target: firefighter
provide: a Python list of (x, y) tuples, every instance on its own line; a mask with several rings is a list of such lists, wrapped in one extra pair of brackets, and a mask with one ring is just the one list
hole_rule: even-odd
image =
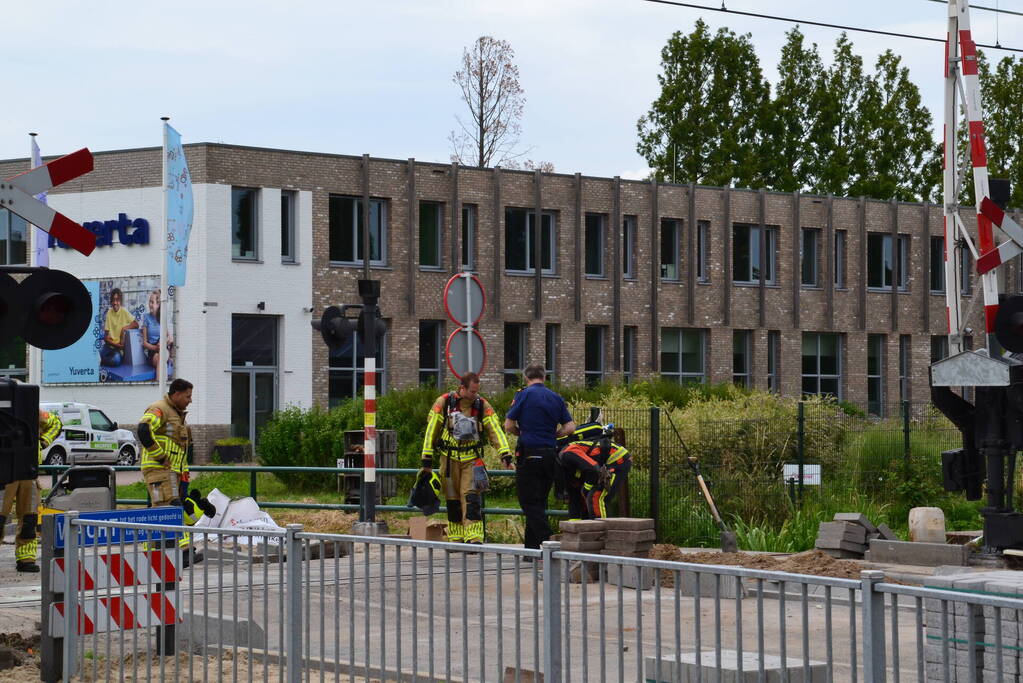
[[(20, 572), (38, 573), (40, 568), (36, 561), (38, 550), (37, 530), (38, 512), (41, 490), (37, 478), (9, 483), (4, 489), (0, 503), (0, 536), (2, 536), (7, 517), (13, 506), (20, 521), (20, 528), (16, 536), (15, 547), (16, 569)], [(59, 434), (63, 426), (57, 414), (39, 410), (38, 460), (41, 465), (43, 458), (43, 452)]]
[(463, 375), (458, 388), (437, 398), (430, 411), (422, 448), (422, 472), (433, 473), (435, 448), (440, 452), (444, 495), (447, 508), (448, 526), (447, 533), (448, 541), (483, 544), (482, 504), (481, 492), (488, 488), (486, 469), (483, 459), (484, 431), (502, 459), (511, 459), (510, 449), (505, 434), (491, 405), (479, 394), (480, 384), (478, 374), (469, 372)]
[(566, 483), (570, 518), (598, 519), (607, 517), (606, 504), (614, 496), (631, 467), (631, 456), (624, 446), (624, 431), (608, 424), (597, 439), (592, 438), (572, 441), (558, 454), (558, 461)]
[(190, 428), (185, 424), (187, 406), (192, 402), (193, 385), (187, 381), (179, 378), (172, 381), (166, 396), (147, 407), (138, 425), (138, 435), (143, 448), (141, 467), (152, 506), (181, 505), (187, 493), (188, 472), (187, 453), (190, 441)]

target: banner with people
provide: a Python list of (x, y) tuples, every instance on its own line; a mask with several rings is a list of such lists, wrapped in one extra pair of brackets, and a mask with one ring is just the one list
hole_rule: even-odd
[[(42, 384), (156, 382), (160, 352), (159, 343), (163, 327), (161, 316), (160, 277), (155, 276), (125, 277), (83, 281), (92, 299), (92, 325), (78, 342), (65, 349), (42, 351)], [(167, 376), (173, 377), (173, 339), (168, 338)]]

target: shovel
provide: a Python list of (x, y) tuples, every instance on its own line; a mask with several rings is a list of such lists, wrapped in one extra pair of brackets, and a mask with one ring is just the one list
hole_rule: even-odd
[(687, 461), (694, 472), (702, 492), (710, 508), (712, 516), (714, 520), (720, 528), (720, 540), (722, 553), (733, 553), (738, 552), (737, 539), (735, 533), (728, 528), (722, 519), (718, 511), (711, 494), (701, 473), (698, 462), (696, 457), (690, 456)]

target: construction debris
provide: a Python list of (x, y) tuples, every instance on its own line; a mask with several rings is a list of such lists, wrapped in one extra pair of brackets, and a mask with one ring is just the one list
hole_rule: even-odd
[[(814, 547), (838, 559), (862, 559), (869, 546), (870, 539), (884, 537), (880, 529), (861, 513), (836, 513), (832, 522), (820, 522)], [(882, 524), (886, 535), (896, 536), (887, 526)]]

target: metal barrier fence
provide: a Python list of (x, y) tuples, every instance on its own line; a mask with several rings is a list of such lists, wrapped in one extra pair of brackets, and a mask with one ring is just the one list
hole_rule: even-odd
[(696, 455), (723, 513), (756, 525), (778, 517), (777, 510), (826, 507), (833, 500), (874, 501), (878, 506), (904, 503), (913, 493), (907, 486), (923, 492), (941, 491), (941, 451), (962, 446), (960, 432), (928, 404), (897, 403), (883, 407), (887, 418), (849, 415), (833, 406), (801, 402), (792, 418), (716, 416), (681, 423), (677, 410), (673, 419), (664, 408), (652, 407), (639, 409), (603, 408), (600, 418), (624, 428), (628, 447), (634, 458), (624, 515), (656, 518), (659, 537), (681, 545), (716, 545), (718, 534), (685, 457)]
[[(859, 579), (828, 578), (767, 571), (561, 551), (558, 543), (546, 543), (541, 551), (495, 546), (468, 549), (458, 544), (306, 533), (296, 524), (282, 533), (214, 529), (192, 539), (204, 559), (179, 572), (171, 599), (144, 603), (132, 599), (133, 586), (79, 582), (79, 570), (112, 565), (104, 556), (137, 557), (146, 551), (120, 542), (83, 547), (81, 540), (109, 537), (111, 528), (192, 533), (189, 527), (130, 524), (81, 519), (69, 514), (66, 520), (66, 614), (85, 613), (94, 627), (88, 635), (69, 631), (62, 651), (67, 680), (256, 681), (535, 681), (541, 672), (545, 681), (687, 681), (745, 680), (742, 671), (764, 681), (1014, 681), (1020, 671), (1021, 599), (989, 590), (984, 594), (884, 583), (881, 571), (863, 572)], [(175, 628), (143, 629), (129, 619), (123, 605), (156, 610), (175, 609)], [(115, 613), (119, 629), (99, 629)]]

